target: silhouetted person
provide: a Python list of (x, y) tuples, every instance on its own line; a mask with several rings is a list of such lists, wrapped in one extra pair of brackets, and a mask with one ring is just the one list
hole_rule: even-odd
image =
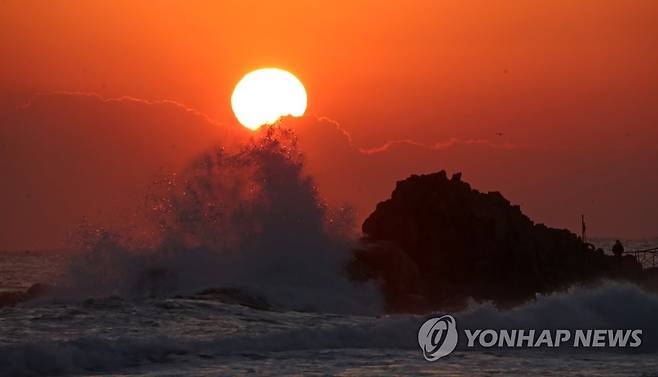
[(616, 240), (614, 246), (613, 244), (612, 250), (613, 254), (618, 258), (622, 258), (621, 257), (624, 251), (624, 248), (622, 244), (619, 240)]

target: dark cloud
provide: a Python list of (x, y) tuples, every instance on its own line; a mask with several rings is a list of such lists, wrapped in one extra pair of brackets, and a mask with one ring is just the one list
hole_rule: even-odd
[(435, 141), (431, 143), (425, 143), (410, 139), (403, 139), (387, 141), (380, 145), (366, 148), (355, 145), (351, 136), (338, 122), (327, 117), (315, 117), (318, 122), (328, 123), (333, 125), (339, 133), (343, 135), (347, 142), (356, 150), (364, 154), (372, 154), (386, 152), (398, 146), (411, 146), (425, 149), (436, 150), (440, 150), (449, 148), (460, 145), (479, 145), (497, 149), (515, 149), (520, 147), (510, 142), (504, 142), (498, 143), (485, 138), (473, 139), (461, 139), (454, 137), (449, 138), (443, 141)]
[(30, 101), (18, 107), (6, 107), (1, 110), (0, 142), (0, 167), (3, 179), (0, 189), (0, 206), (3, 210), (0, 219), (0, 248), (40, 248), (64, 245), (69, 231), (85, 216), (98, 221), (117, 221), (116, 214), (122, 211), (124, 215), (141, 204), (145, 192), (156, 175), (178, 170), (194, 155), (216, 143), (239, 137), (240, 130), (233, 130), (212, 121), (200, 113), (172, 101), (146, 101), (128, 97), (105, 99), (93, 94), (71, 93), (52, 93), (34, 96)]
[[(125, 222), (144, 201), (144, 197), (156, 176), (181, 170), (195, 155), (216, 144), (231, 145), (254, 134), (235, 124), (220, 124), (202, 113), (174, 101), (150, 101), (129, 97), (106, 99), (94, 94), (76, 93), (50, 93), (36, 96), (20, 106), (4, 105), (0, 109), (0, 168), (2, 179), (0, 190), (0, 249), (61, 247), (66, 244), (68, 234), (83, 217), (110, 224)], [(410, 175), (444, 170), (464, 173), (464, 179), (483, 191), (500, 190), (534, 219), (554, 226), (578, 229), (580, 212), (589, 216), (591, 232), (599, 234), (647, 235), (658, 233), (658, 204), (655, 199), (656, 175), (652, 173), (658, 157), (655, 147), (608, 150), (595, 143), (577, 148), (549, 149), (509, 143), (502, 137), (464, 139), (449, 137), (444, 140), (398, 140), (368, 147), (356, 146), (345, 126), (325, 117), (286, 118), (281, 125), (292, 128), (305, 155), (307, 172), (314, 177), (322, 196), (334, 205), (344, 203), (355, 206), (360, 220), (370, 213), (378, 202), (388, 197), (397, 181)], [(371, 125), (374, 133), (383, 125)]]

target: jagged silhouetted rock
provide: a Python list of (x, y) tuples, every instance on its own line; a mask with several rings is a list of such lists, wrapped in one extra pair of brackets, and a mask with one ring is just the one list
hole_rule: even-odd
[(0, 292), (0, 308), (5, 307), (12, 307), (20, 303), (43, 297), (52, 291), (53, 287), (47, 284), (40, 283), (36, 283), (29, 287), (26, 291), (22, 291)]
[(414, 175), (398, 183), (390, 199), (379, 203), (374, 212), (363, 222), (363, 247), (356, 251), (348, 269), (349, 274), (356, 280), (376, 279), (381, 281), (389, 311), (420, 312), (431, 309), (461, 308), (468, 299), (489, 300), (501, 306), (508, 306), (534, 298), (537, 293), (546, 293), (605, 277), (614, 278), (634, 278), (641, 274), (641, 265), (632, 257), (625, 257), (621, 261), (591, 248), (576, 235), (567, 230), (555, 229), (533, 222), (498, 192), (481, 193), (462, 180), (459, 173), (448, 178), (445, 171), (427, 175)]

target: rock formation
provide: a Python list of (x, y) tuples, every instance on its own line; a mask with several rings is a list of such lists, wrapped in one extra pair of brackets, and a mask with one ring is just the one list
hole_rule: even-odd
[(43, 297), (52, 291), (53, 287), (47, 284), (36, 283), (24, 291), (20, 291), (0, 292), (0, 308), (7, 307), (12, 307), (18, 304), (23, 302), (32, 300)]
[(389, 311), (400, 312), (420, 312), (433, 309), (451, 309), (463, 307), (469, 299), (491, 301), (500, 306), (506, 306), (532, 299), (539, 293), (547, 293), (606, 277), (632, 279), (641, 273), (642, 266), (632, 257), (616, 258), (594, 249), (568, 230), (550, 228), (542, 224), (535, 224), (498, 192), (480, 193), (461, 180), (461, 174), (455, 174), (449, 179), (444, 171), (427, 175), (414, 175), (398, 183), (390, 199), (379, 203), (374, 212), (363, 222), (363, 247), (356, 251), (347, 271), (356, 280), (376, 279), (381, 282)]

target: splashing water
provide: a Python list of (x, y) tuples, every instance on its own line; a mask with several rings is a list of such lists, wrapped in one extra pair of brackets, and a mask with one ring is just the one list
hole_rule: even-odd
[[(380, 295), (374, 285), (353, 285), (341, 273), (352, 248), (350, 213), (323, 206), (311, 179), (303, 174), (303, 161), (291, 132), (273, 127), (261, 137), (230, 151), (219, 148), (196, 159), (181, 174), (163, 178), (145, 202), (150, 226), (132, 225), (120, 231), (85, 225), (80, 228), (81, 249), (62, 282), (67, 293), (92, 300), (29, 302), (16, 307), (0, 309), (0, 375), (106, 374), (157, 375), (172, 374), (217, 375), (343, 374), (358, 375), (427, 375), (441, 373), (466, 376), (499, 374), (522, 375), (655, 375), (658, 370), (655, 313), (658, 309), (658, 296), (631, 284), (607, 283), (593, 289), (581, 288), (538, 298), (506, 311), (485, 303), (474, 303), (467, 309), (453, 314), (461, 328), (481, 329), (642, 328), (644, 344), (636, 350), (596, 349), (486, 349), (460, 347), (439, 363), (425, 363), (417, 344), (417, 332), (426, 317), (410, 315), (359, 316), (353, 313), (380, 313)], [(269, 302), (284, 308), (313, 310), (317, 313), (280, 310), (260, 310), (198, 295), (175, 297), (209, 287), (234, 287), (266, 297)]]
[(298, 151), (294, 134), (288, 130), (272, 127), (258, 137), (230, 152), (224, 148), (218, 148), (199, 157), (181, 174), (170, 177), (160, 186), (164, 193), (150, 195), (147, 201), (150, 222), (155, 225), (154, 237), (157, 241), (148, 246), (134, 242), (130, 236), (98, 228), (85, 227), (81, 233), (85, 251), (74, 262), (66, 284), (83, 295), (157, 295), (193, 291), (209, 287), (225, 286), (238, 287), (264, 296), (274, 304), (296, 309), (341, 312), (375, 313), (380, 310), (381, 300), (376, 286), (363, 284), (356, 286), (342, 274), (353, 242), (345, 233), (349, 226), (349, 211), (331, 210), (322, 203), (311, 178), (303, 174), (303, 157)]

